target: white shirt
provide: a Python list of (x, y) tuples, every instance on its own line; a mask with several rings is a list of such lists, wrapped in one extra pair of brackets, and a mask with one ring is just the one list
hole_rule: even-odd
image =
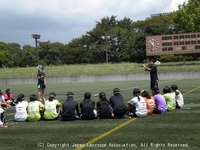
[(1, 96), (0, 97), (0, 101), (1, 103), (5, 100), (3, 95)]
[(19, 102), (15, 107), (16, 112), (14, 118), (15, 121), (26, 121), (27, 117), (27, 109), (26, 111), (28, 104), (28, 102), (26, 101), (21, 101), (23, 102)]
[[(176, 92), (172, 92), (175, 97), (175, 99), (179, 106), (182, 108), (184, 104), (184, 99), (182, 93), (178, 90), (176, 90)], [(176, 93), (177, 91), (179, 94), (177, 96)]]
[(135, 106), (136, 110), (135, 114), (139, 117), (143, 117), (147, 116), (147, 114), (146, 101), (142, 98), (144, 97), (139, 96), (140, 100), (139, 102), (138, 97), (134, 97), (129, 101), (132, 106)]
[[(0, 116), (4, 111), (0, 106)], [(2, 117), (0, 120), (0, 127), (3, 126), (3, 122), (1, 121)]]

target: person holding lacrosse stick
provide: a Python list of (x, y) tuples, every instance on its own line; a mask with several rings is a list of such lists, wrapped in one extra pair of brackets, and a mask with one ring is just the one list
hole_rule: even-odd
[(144, 70), (150, 72), (150, 81), (151, 79), (150, 83), (150, 87), (153, 92), (153, 89), (158, 88), (159, 89), (158, 81), (159, 81), (157, 73), (157, 67), (154, 63), (154, 59), (150, 59), (149, 62), (149, 64), (147, 66), (145, 65), (142, 66), (146, 69)]

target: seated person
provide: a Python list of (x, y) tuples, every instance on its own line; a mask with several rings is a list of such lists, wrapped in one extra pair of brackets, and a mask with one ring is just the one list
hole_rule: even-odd
[(147, 115), (151, 115), (152, 114), (155, 107), (155, 102), (153, 96), (150, 96), (148, 92), (149, 91), (143, 90), (141, 92), (141, 96), (143, 97), (146, 102), (147, 106)]
[(1, 101), (0, 104), (0, 128), (7, 128), (8, 127), (6, 122), (5, 119), (5, 115), (4, 117), (5, 110), (1, 108)]
[(59, 118), (60, 112), (62, 112), (62, 108), (61, 104), (56, 98), (56, 94), (53, 92), (52, 91), (49, 95), (49, 99), (44, 102), (44, 119), (49, 120), (55, 120)]
[(173, 93), (171, 92), (171, 88), (169, 86), (165, 86), (163, 89), (163, 93), (164, 93), (163, 97), (165, 98), (167, 106), (167, 110), (170, 111), (175, 110), (176, 106), (175, 98)]
[(16, 106), (15, 105), (12, 93), (11, 89), (6, 89), (6, 93), (4, 94), (4, 98), (6, 103), (12, 106)]
[(0, 90), (0, 99), (1, 107), (4, 109), (11, 107), (12, 107), (10, 104), (6, 103), (3, 93), (3, 90)]
[(172, 92), (174, 95), (176, 103), (176, 108), (183, 108), (184, 104), (184, 99), (182, 93), (178, 90), (178, 86), (176, 85), (171, 85)]
[(146, 117), (147, 115), (147, 109), (146, 102), (143, 98), (143, 97), (140, 96), (140, 89), (136, 88), (133, 91), (133, 98), (129, 101), (127, 102), (128, 108), (127, 114), (128, 116), (130, 112), (134, 114), (132, 115), (135, 117)]
[(124, 104), (124, 99), (122, 95), (120, 94), (120, 90), (119, 88), (115, 88), (113, 91), (113, 96), (111, 96), (109, 100), (112, 110), (114, 114), (114, 117), (117, 118), (123, 118), (127, 112), (127, 107), (125, 103)]
[(82, 120), (90, 120), (95, 119), (97, 115), (95, 111), (95, 102), (91, 100), (91, 94), (90, 92), (86, 92), (84, 95), (84, 100), (80, 103), (81, 115), (80, 115)]
[(106, 97), (106, 94), (104, 92), (100, 92), (99, 95), (99, 101), (97, 103), (97, 107), (98, 117), (101, 119), (111, 118), (113, 115), (114, 117), (114, 115), (111, 110), (112, 110), (110, 106), (109, 102)]
[(153, 90), (153, 94), (152, 92), (155, 102), (155, 107), (153, 113), (158, 114), (163, 114), (167, 112), (167, 107), (165, 99), (162, 94), (161, 95), (158, 88), (154, 88)]
[(78, 104), (74, 99), (74, 94), (72, 92), (68, 92), (67, 95), (67, 100), (63, 103), (62, 107), (63, 111), (61, 115), (62, 119), (62, 121), (71, 121), (79, 119), (80, 117), (79, 111)]
[(41, 102), (37, 100), (37, 96), (34, 94), (33, 93), (30, 97), (30, 102), (28, 104), (27, 110), (28, 114), (27, 117), (28, 121), (39, 121), (41, 118), (42, 114), (44, 110), (44, 106)]
[(27, 109), (28, 103), (25, 98), (24, 94), (19, 94), (16, 101), (15, 110), (14, 120), (18, 122), (22, 121), (26, 121), (27, 119)]

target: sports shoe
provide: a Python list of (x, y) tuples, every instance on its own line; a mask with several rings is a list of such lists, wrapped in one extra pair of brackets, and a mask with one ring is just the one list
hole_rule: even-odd
[(125, 118), (131, 119), (132, 117), (128, 115), (124, 115), (124, 119)]

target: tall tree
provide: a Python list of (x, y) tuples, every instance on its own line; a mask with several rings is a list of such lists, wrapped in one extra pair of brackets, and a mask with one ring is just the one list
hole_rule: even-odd
[(184, 3), (179, 5), (178, 7), (178, 11), (175, 12), (173, 18), (174, 25), (174, 29), (175, 33), (182, 33), (195, 32), (199, 32), (200, 30), (200, 1), (198, 0), (189, 0), (187, 4), (184, 1)]

